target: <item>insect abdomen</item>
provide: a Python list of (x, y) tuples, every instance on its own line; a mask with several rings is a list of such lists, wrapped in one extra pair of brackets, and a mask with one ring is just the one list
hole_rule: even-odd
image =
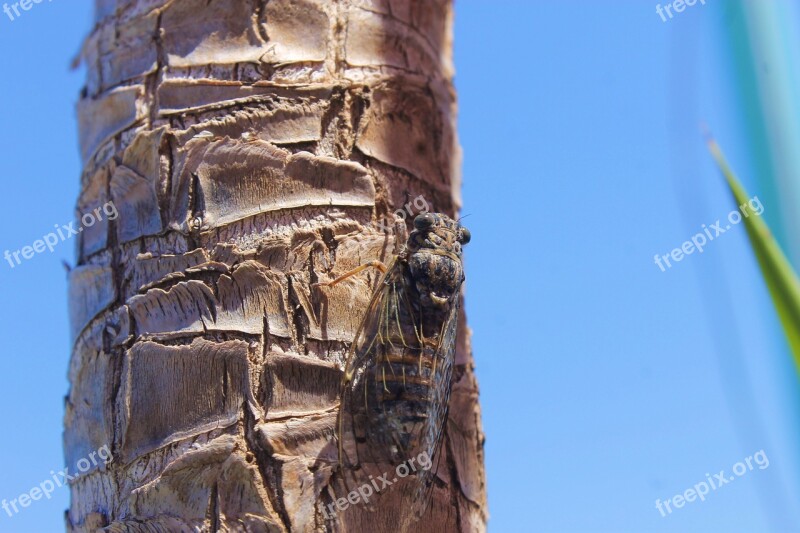
[[(394, 353), (387, 353), (368, 370), (365, 384), (368, 388), (364, 403), (361, 407), (365, 416), (372, 421), (370, 434), (364, 436), (368, 446), (386, 444), (391, 455), (409, 455), (418, 453), (430, 409), (431, 389), (434, 385), (434, 361), (428, 354), (429, 350), (422, 350), (399, 346)], [(409, 457), (392, 457), (393, 461), (404, 461)], [(391, 434), (393, 442), (386, 442)]]

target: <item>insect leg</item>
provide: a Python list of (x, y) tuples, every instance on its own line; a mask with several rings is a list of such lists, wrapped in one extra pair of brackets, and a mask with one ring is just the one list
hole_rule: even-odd
[[(424, 345), (420, 330), (417, 326), (416, 322), (413, 319), (411, 322), (414, 328), (414, 331), (417, 338), (419, 348), (422, 349)], [(414, 313), (411, 305), (407, 298), (405, 292), (402, 292), (402, 298), (403, 302), (409, 315), (413, 317)]]
[(312, 284), (312, 287), (317, 286), (326, 286), (330, 287), (334, 286), (348, 278), (353, 276), (369, 268), (376, 268), (384, 274), (389, 270), (385, 264), (378, 260), (373, 260), (358, 267), (348, 272), (329, 282), (320, 282)]
[[(393, 349), (392, 337), (389, 328), (391, 323), (390, 316), (390, 309), (392, 296), (390, 292), (388, 301), (384, 301), (383, 309), (384, 315), (381, 319), (381, 322), (385, 328), (386, 340), (391, 348)], [(383, 360), (384, 368), (389, 361), (388, 356), (388, 352), (384, 351), (383, 356)], [(390, 370), (394, 376), (395, 374), (394, 368), (390, 363), (389, 365)]]
[(396, 286), (393, 282), (392, 286), (394, 302), (394, 312), (397, 329), (404, 347), (408, 349), (408, 345), (405, 340), (403, 329), (400, 323), (399, 312), (399, 300)]

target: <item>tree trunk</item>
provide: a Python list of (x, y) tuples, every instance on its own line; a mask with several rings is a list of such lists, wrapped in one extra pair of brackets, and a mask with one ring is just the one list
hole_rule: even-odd
[[(336, 510), (339, 497), (335, 425), (344, 360), (375, 287), (376, 272), (365, 272), (324, 292), (311, 287), (375, 258), (388, 262), (402, 243), (405, 222), (424, 207), (453, 216), (458, 209), (459, 180), (451, 54), (452, 4), (447, 0), (96, 0), (96, 24), (81, 55), (90, 72), (78, 108), (84, 169), (76, 212), (108, 215), (80, 233), (77, 267), (69, 274), (73, 343), (64, 437), (73, 498), (66, 519), (68, 531), (395, 531), (403, 493), (387, 488), (371, 506), (355, 504)], [(461, 315), (448, 420), (430, 506), (415, 528), (419, 531), (484, 531), (486, 519), (483, 438), (467, 326)]]

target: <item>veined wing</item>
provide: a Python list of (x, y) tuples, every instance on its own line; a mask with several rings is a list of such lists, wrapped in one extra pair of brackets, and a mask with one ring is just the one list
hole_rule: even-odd
[(427, 508), (441, 456), (439, 452), (444, 434), (444, 427), (447, 422), (452, 373), (454, 364), (460, 303), (458, 296), (453, 303), (447, 317), (443, 322), (437, 345), (433, 355), (434, 365), (431, 379), (430, 396), (428, 403), (428, 411), (419, 453), (426, 454), (431, 468), (418, 470), (417, 481), (413, 488), (412, 503), (410, 517), (413, 521), (422, 516)]
[[(341, 402), (338, 419), (339, 461), (345, 474), (357, 471), (369, 464), (379, 464), (388, 460), (385, 451), (395, 439), (390, 435), (380, 435), (375, 433), (381, 423), (389, 423), (388, 418), (383, 416), (378, 391), (380, 384), (384, 388), (397, 377), (392, 361), (404, 347), (420, 345), (415, 330), (413, 312), (404, 295), (404, 275), (402, 264), (395, 260), (388, 268), (369, 304), (349, 351), (341, 387)], [(368, 438), (367, 434), (380, 442), (372, 442), (370, 446), (358, 446)]]
[[(436, 471), (434, 464), (441, 443), (449, 398), (459, 309), (457, 299), (442, 313), (435, 313), (441, 323), (438, 330), (430, 331), (429, 323), (423, 327), (419, 300), (412, 304), (413, 281), (408, 275), (405, 263), (396, 261), (386, 273), (371, 301), (350, 350), (342, 383), (338, 428), (339, 460), (345, 486), (369, 483), (373, 478), (386, 477), (397, 482), (399, 477), (406, 478), (398, 490), (408, 497), (408, 504), (402, 508), (400, 523), (406, 526), (424, 513), (430, 496)], [(404, 471), (408, 476), (401, 474), (403, 462), (409, 467)]]

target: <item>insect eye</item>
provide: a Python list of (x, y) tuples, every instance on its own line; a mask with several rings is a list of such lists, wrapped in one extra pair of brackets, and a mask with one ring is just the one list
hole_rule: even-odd
[(424, 230), (428, 229), (434, 225), (435, 219), (433, 215), (429, 213), (425, 213), (417, 216), (414, 220), (414, 225), (417, 230)]
[(459, 241), (462, 244), (466, 244), (470, 242), (471, 238), (471, 234), (469, 230), (465, 228), (461, 228), (460, 234)]

